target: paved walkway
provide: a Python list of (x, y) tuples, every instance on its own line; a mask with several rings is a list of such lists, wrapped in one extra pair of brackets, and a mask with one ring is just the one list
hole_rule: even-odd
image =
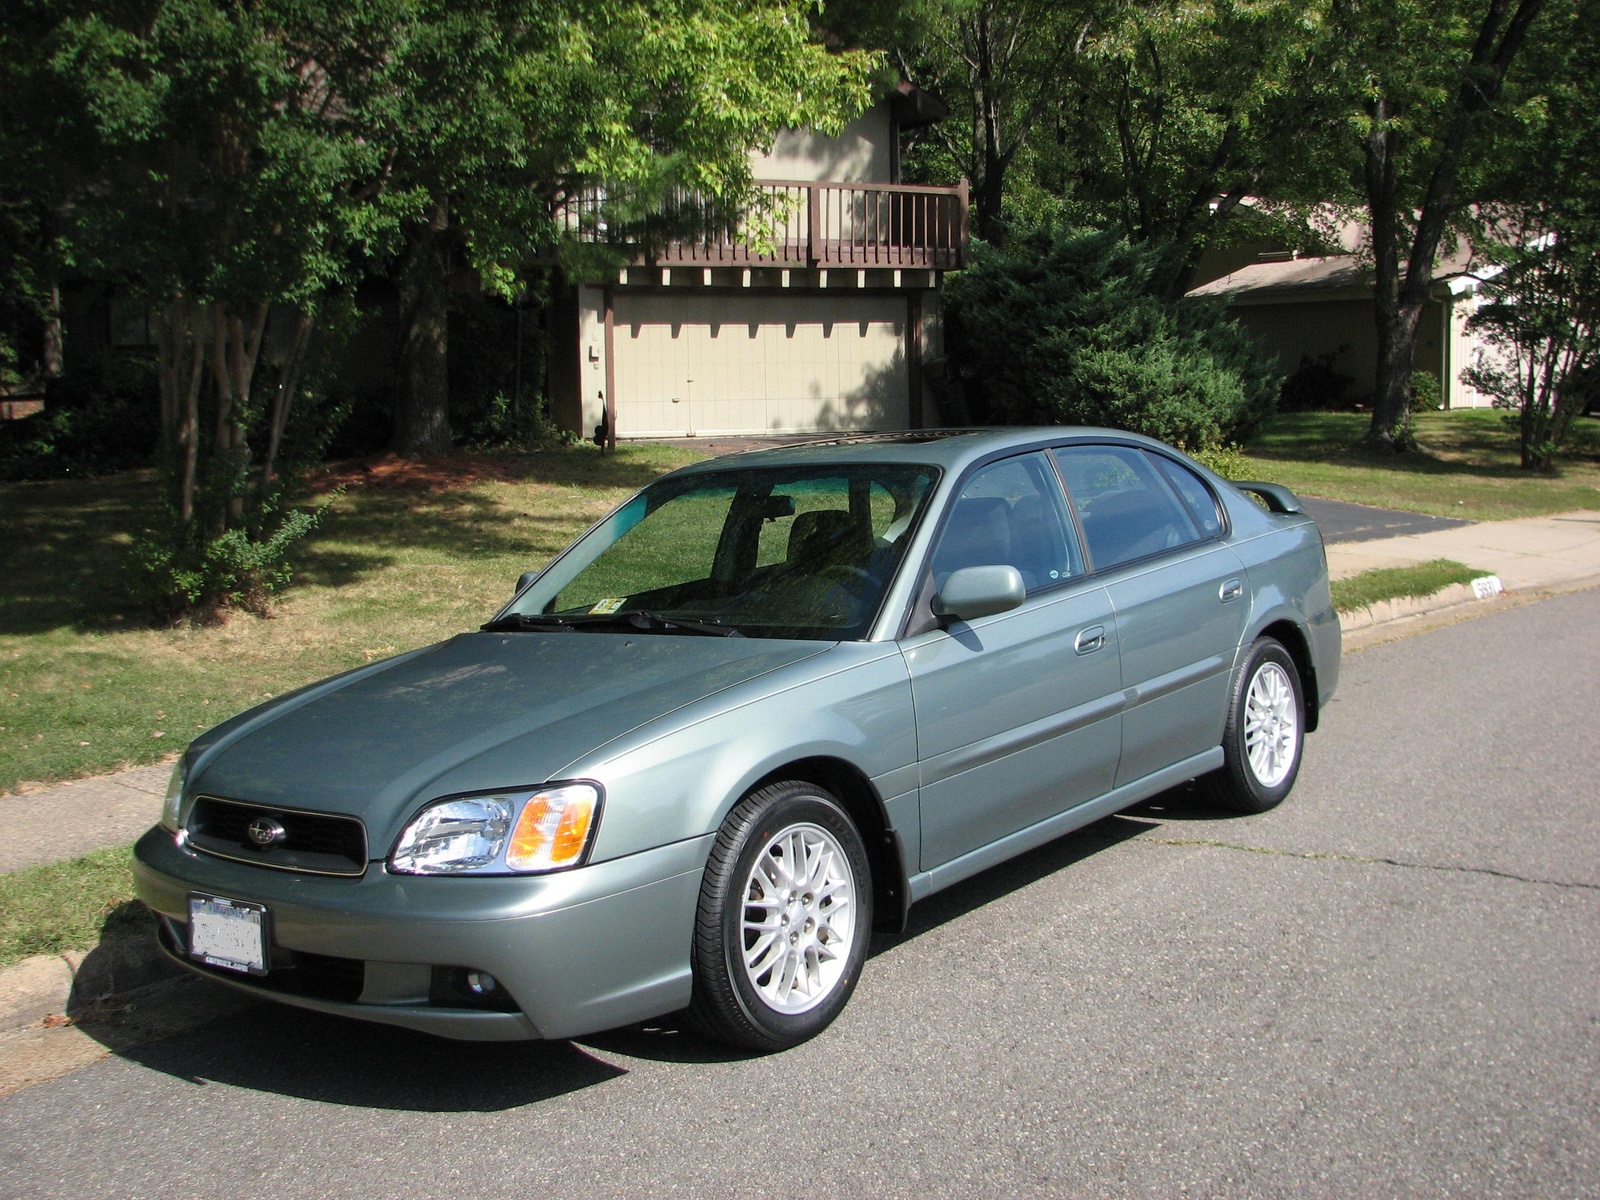
[[(1567, 589), (1600, 582), (1600, 510), (1546, 517), (1435, 528), (1427, 532), (1377, 540), (1329, 543), (1330, 574), (1339, 579), (1372, 567), (1393, 567), (1445, 557), (1498, 576), (1512, 593)], [(158, 820), (170, 766), (150, 766), (51, 787), (20, 796), (0, 797), (0, 873), (132, 842)]]
[(1552, 516), (1470, 524), (1380, 540), (1332, 543), (1327, 547), (1331, 576), (1343, 579), (1371, 568), (1404, 566), (1437, 558), (1448, 558), (1499, 577), (1506, 588), (1512, 592), (1572, 587), (1590, 581), (1600, 582), (1600, 511), (1581, 511)]

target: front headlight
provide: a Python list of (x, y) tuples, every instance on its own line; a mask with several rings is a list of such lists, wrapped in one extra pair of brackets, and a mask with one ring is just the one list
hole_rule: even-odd
[(187, 755), (185, 752), (175, 763), (166, 789), (160, 821), (161, 826), (174, 833), (179, 832), (179, 821), (182, 798), (187, 779)]
[(406, 826), (390, 858), (389, 867), (394, 872), (412, 874), (480, 874), (546, 872), (581, 864), (596, 828), (601, 800), (600, 788), (588, 783), (575, 783), (443, 800), (428, 806)]

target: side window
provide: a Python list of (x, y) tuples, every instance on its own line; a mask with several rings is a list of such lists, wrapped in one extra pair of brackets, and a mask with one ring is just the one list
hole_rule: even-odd
[(1221, 533), (1221, 520), (1215, 497), (1201, 480), (1192, 471), (1178, 463), (1161, 455), (1149, 455), (1162, 475), (1172, 486), (1190, 516), (1198, 527), (1203, 537), (1215, 537)]
[(966, 481), (954, 503), (931, 559), (936, 588), (955, 570), (979, 565), (1008, 565), (1016, 567), (1030, 593), (1083, 572), (1082, 559), (1053, 474), (1042, 454), (1034, 453), (1006, 459), (980, 469)]
[[(1073, 445), (1052, 451), (1081, 520), (1092, 564), (1098, 571), (1202, 539), (1202, 530), (1150, 457), (1132, 446)], [(1212, 520), (1217, 521), (1213, 505)]]

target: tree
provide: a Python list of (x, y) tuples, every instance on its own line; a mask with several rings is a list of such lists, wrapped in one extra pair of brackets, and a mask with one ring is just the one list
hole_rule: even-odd
[(1061, 97), (1110, 0), (911, 0), (877, 13), (874, 5), (844, 4), (823, 15), (849, 38), (894, 45), (894, 60), (903, 77), (915, 81), (949, 103), (954, 115), (929, 131), (922, 169), (933, 177), (963, 177), (971, 180), (978, 236), (994, 244), (1002, 241), (1010, 172), (1027, 156), (1039, 123)]
[(1536, 48), (1532, 68), (1548, 87), (1546, 104), (1528, 114), (1529, 133), (1515, 162), (1514, 185), (1495, 218), (1484, 252), (1492, 265), (1481, 284), (1482, 302), (1470, 322), (1491, 347), (1469, 371), (1469, 380), (1510, 412), (1518, 433), (1522, 467), (1532, 470), (1552, 469), (1574, 418), (1600, 396), (1600, 164), (1593, 150), (1600, 141), (1600, 116), (1593, 103), (1591, 82), (1600, 71), (1600, 28), (1577, 7), (1560, 13), (1555, 35)]
[(408, 449), (447, 448), (443, 394), (444, 298), (451, 275), (465, 264), (502, 295), (515, 292), (519, 268), (566, 237), (565, 204), (590, 180), (608, 181), (602, 215), (645, 204), (677, 185), (732, 197), (748, 186), (747, 148), (786, 123), (828, 125), (865, 100), (870, 55), (830, 55), (811, 42), (799, 7), (784, 0), (588, 0), (557, 6), (519, 0), (463, 8), (436, 0), (154, 0), (122, 7), (35, 0), (29, 62), (45, 65), (50, 109), (72, 114), (87, 132), (87, 169), (71, 189), (69, 242), (78, 262), (150, 302), (158, 316), (163, 474), (170, 511), (159, 534), (140, 547), (145, 574), (173, 608), (252, 598), (282, 579), (281, 552), (307, 518), (286, 513), (278, 467), (320, 320), (348, 306), (353, 282), (400, 252), (412, 379)]
[(1475, 213), (1495, 199), (1494, 140), (1516, 132), (1516, 108), (1529, 97), (1505, 95), (1512, 71), (1545, 6), (1544, 0), (1337, 0), (1330, 29), (1342, 49), (1337, 84), (1345, 90), (1361, 161), (1360, 190), (1370, 221), (1378, 347), (1373, 416), (1366, 441), (1392, 448), (1409, 421), (1411, 379), (1419, 320), (1428, 301), (1436, 263), (1447, 237), (1464, 234)]
[(1054, 107), (1053, 150), (1042, 155), (1039, 178), (1083, 218), (1139, 241), (1172, 247), (1162, 291), (1174, 300), (1192, 285), (1194, 267), (1207, 247), (1224, 242), (1236, 225), (1246, 232), (1262, 223), (1262, 215), (1244, 203), (1253, 197), (1317, 201), (1333, 179), (1330, 163), (1336, 127), (1322, 81), (1327, 53), (1320, 37), (1328, 0), (1208, 0), (1186, 4), (1147, 0), (1118, 6), (1091, 40), (1072, 90)]
[(973, 265), (949, 281), (946, 323), (949, 354), (980, 420), (1009, 424), (1088, 424), (1130, 429), (1199, 451), (1247, 436), (1271, 413), (1280, 382), (1248, 336), (1215, 303), (1192, 300), (1171, 303), (1160, 294), (1171, 248), (1134, 244), (1114, 234), (1042, 227), (1015, 230), (1005, 246), (975, 245)]
[(421, 202), (405, 222), (406, 246), (396, 274), (401, 297), (404, 392), (396, 415), (395, 448), (403, 454), (438, 452), (449, 448), (445, 351), (448, 335), (447, 287), (453, 270), (470, 270), (492, 291), (510, 297), (519, 291), (518, 272), (537, 254), (550, 255), (574, 231), (565, 219), (569, 203), (598, 186), (607, 229), (636, 228), (672, 195), (690, 191), (726, 207), (738, 207), (750, 194), (748, 152), (786, 126), (835, 130), (867, 104), (875, 57), (863, 52), (831, 53), (811, 36), (804, 5), (794, 0), (580, 0), (560, 5), (512, 0), (473, 6), (418, 0), (414, 24), (397, 54), (395, 89), (379, 138), (388, 148), (386, 186), (415, 195)]
[(277, 469), (316, 321), (356, 277), (363, 257), (383, 252), (397, 233), (398, 207), (371, 186), (382, 164), (362, 122), (362, 99), (385, 73), (384, 37), (395, 21), (395, 5), (272, 0), (247, 6), (199, 0), (159, 0), (141, 8), (63, 5), (42, 38), (59, 108), (78, 114), (92, 134), (91, 166), (71, 195), (69, 237), (78, 262), (152, 305), (158, 336), (162, 476), (168, 511), (137, 555), (156, 604), (172, 611), (233, 601), (256, 603), (283, 578), (282, 550), (308, 526), (305, 515), (285, 514)]

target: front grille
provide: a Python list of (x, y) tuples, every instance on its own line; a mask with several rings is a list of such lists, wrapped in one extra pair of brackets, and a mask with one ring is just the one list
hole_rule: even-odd
[[(343, 876), (360, 876), (367, 867), (367, 843), (363, 823), (354, 817), (259, 805), (202, 795), (195, 801), (187, 822), (188, 842), (198, 851), (274, 869)], [(250, 837), (251, 824), (262, 818), (282, 826), (284, 838), (264, 849)]]

